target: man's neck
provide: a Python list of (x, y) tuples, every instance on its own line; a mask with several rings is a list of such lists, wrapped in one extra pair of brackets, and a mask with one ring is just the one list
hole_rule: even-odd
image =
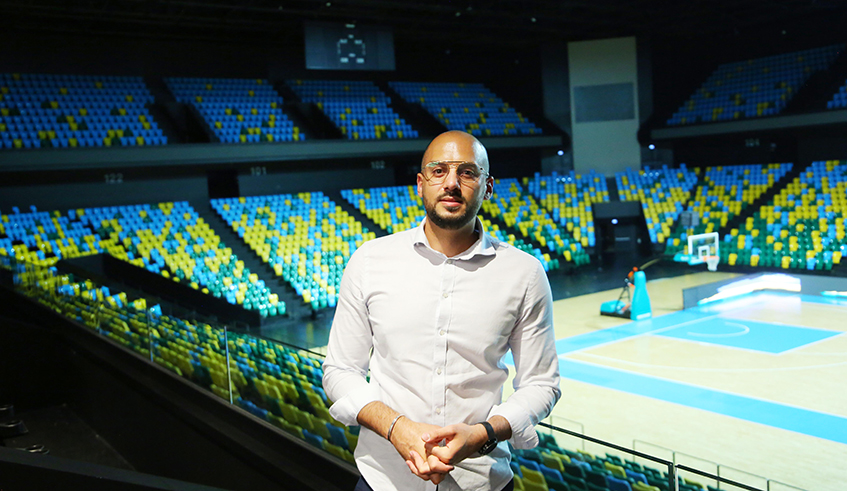
[(448, 257), (454, 257), (468, 250), (478, 240), (478, 234), (475, 229), (476, 225), (476, 218), (467, 225), (459, 229), (446, 229), (438, 227), (429, 220), (424, 223), (424, 232), (431, 248), (443, 254)]

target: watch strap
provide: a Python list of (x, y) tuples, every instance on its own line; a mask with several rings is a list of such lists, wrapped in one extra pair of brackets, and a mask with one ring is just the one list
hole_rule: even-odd
[(481, 455), (486, 455), (490, 453), (497, 445), (498, 441), (494, 430), (492, 425), (486, 421), (477, 423), (485, 428), (487, 433), (488, 439), (477, 452)]
[(492, 440), (496, 441), (496, 434), (494, 430), (492, 425), (488, 422), (487, 421), (483, 421), (477, 424), (483, 425), (486, 430), (488, 437), (488, 441)]

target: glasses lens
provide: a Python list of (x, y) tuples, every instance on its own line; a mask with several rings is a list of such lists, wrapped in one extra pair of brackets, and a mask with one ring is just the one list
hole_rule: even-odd
[(444, 180), (444, 179), (449, 173), (450, 168), (449, 165), (440, 163), (431, 163), (426, 166), (424, 170), (427, 179), (439, 183)]
[(451, 163), (433, 162), (426, 165), (424, 169), (424, 175), (428, 181), (438, 184), (444, 181), (449, 173), (451, 168), (455, 168), (458, 179), (463, 182), (469, 184), (478, 182), (483, 173), (476, 164), (467, 162), (461, 163)]
[(477, 182), (481, 174), (481, 172), (478, 166), (474, 164), (460, 164), (457, 169), (457, 174), (460, 179), (468, 183), (473, 182)]

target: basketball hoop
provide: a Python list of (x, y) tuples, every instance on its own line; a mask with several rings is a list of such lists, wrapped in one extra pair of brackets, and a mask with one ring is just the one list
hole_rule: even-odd
[(708, 270), (713, 272), (717, 270), (717, 266), (719, 262), (719, 256), (705, 256), (704, 259), (707, 265), (708, 269)]

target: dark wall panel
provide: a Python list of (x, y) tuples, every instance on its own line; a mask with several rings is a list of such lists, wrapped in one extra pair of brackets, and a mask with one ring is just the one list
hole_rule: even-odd
[(16, 185), (0, 185), (0, 212), (9, 213), (12, 206), (29, 209), (30, 205), (34, 205), (40, 210), (66, 210), (72, 208), (154, 203), (166, 201), (208, 201), (208, 188), (205, 176), (146, 179), (133, 180), (124, 175), (120, 183), (115, 175), (113, 184), (106, 183), (106, 177), (100, 177), (98, 181), (33, 183), (23, 183)]
[(273, 173), (262, 175), (239, 175), (239, 188), (242, 196), (251, 196), (281, 194), (316, 191), (332, 192), (344, 189), (395, 185), (393, 169), (354, 169), (350, 170), (300, 171)]

